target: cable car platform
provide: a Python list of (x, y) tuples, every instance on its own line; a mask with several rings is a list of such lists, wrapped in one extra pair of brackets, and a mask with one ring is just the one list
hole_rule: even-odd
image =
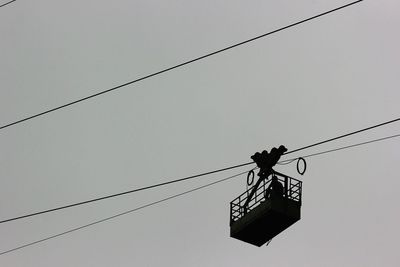
[(282, 183), (284, 188), (282, 196), (266, 191), (272, 179), (264, 181), (259, 187), (245, 209), (244, 206), (251, 188), (232, 201), (230, 204), (230, 236), (240, 240), (260, 247), (261, 246), (289, 227), (300, 219), (301, 198), (302, 182), (286, 175), (275, 172), (278, 177), (278, 181)]

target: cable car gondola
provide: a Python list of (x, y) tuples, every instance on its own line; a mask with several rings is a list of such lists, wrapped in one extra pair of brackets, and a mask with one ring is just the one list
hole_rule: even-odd
[(260, 177), (256, 184), (236, 198), (230, 204), (230, 236), (240, 240), (257, 246), (261, 246), (299, 220), (300, 220), (300, 214), (302, 191), (302, 182), (286, 175), (273, 170), (272, 167), (278, 162), (281, 155), (288, 150), (283, 146), (281, 146), (277, 149), (273, 148), (269, 154), (265, 150), (261, 153), (256, 153), (252, 158), (260, 169), (258, 176)]

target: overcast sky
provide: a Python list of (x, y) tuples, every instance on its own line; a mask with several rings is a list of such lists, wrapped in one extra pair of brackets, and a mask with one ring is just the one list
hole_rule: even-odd
[[(0, 131), (0, 220), (12, 217), (250, 161), (250, 156), (256, 152), (283, 144), (290, 150), (351, 131), (399, 117), (400, 37), (400, 3), (395, 0), (367, 1), (204, 60), (38, 118)], [(270, 246), (258, 248), (229, 237), (229, 202), (245, 190), (245, 176), (55, 239), (0, 256), (1, 266), (248, 266), (399, 266), (400, 210), (398, 205), (400, 140), (390, 140), (308, 159), (308, 170), (303, 177), (295, 173), (295, 165), (279, 166), (277, 170), (302, 179), (304, 188), (301, 220), (274, 239)], [(19, 119), (109, 88), (348, 3), (343, 0), (262, 1), (182, 0), (157, 1), (19, 0), (0, 9), (0, 124), (4, 125)], [(247, 167), (160, 188), (0, 225), (0, 252), (86, 224), (248, 169)], [(399, 133), (400, 124), (394, 124), (301, 152), (297, 156)]]

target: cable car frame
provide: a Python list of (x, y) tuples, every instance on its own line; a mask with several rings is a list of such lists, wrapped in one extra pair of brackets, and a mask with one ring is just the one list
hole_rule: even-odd
[[(255, 190), (254, 186), (250, 188), (230, 202), (230, 236), (243, 241), (257, 246), (261, 246), (299, 220), (300, 220), (300, 209), (302, 201), (302, 182), (279, 172), (273, 170), (268, 179), (263, 179)], [(283, 184), (283, 194), (279, 195), (273, 194), (267, 190), (271, 187), (272, 177), (273, 177)], [(256, 191), (251, 195), (252, 190)], [(251, 199), (248, 199), (250, 195)]]

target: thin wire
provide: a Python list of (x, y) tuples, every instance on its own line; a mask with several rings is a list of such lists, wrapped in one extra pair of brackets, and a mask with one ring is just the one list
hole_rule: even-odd
[(291, 163), (297, 160), (299, 158), (293, 158), (295, 159), (281, 161), (276, 163), (279, 165), (286, 165)]
[(12, 3), (13, 2), (17, 1), (15, 0), (11, 0), (13, 1), (10, 1), (1, 5), (0, 4), (0, 8)]
[(45, 210), (24, 215), (12, 218), (1, 220), (0, 224), (17, 220), (34, 216), (47, 213), (56, 211), (69, 208), (86, 204), (98, 201), (116, 197), (123, 195), (141, 191), (170, 184), (180, 182), (191, 179), (197, 178), (203, 176), (212, 174), (228, 170), (244, 166), (252, 164), (254, 162), (248, 162), (250, 163), (241, 164), (229, 167), (216, 170), (195, 175), (170, 181), (152, 185), (123, 192), (92, 199), (80, 202), (59, 207)]
[[(0, 253), (0, 256), (8, 253), (28, 247), (42, 242), (62, 236), (85, 228), (119, 217), (157, 204), (195, 191), (233, 178), (239, 176), (248, 172), (246, 171), (205, 185), (171, 196), (151, 203), (150, 203), (128, 211), (109, 217), (78, 227), (69, 230), (58, 234), (29, 243), (20, 246)], [(311, 157), (336, 151), (350, 148), (363, 145), (385, 140), (393, 138), (400, 136), (400, 134), (390, 136), (381, 138), (368, 141), (347, 146), (329, 150), (304, 156), (301, 156), (304, 158)], [(280, 163), (287, 161), (293, 161), (299, 158), (289, 159), (290, 160), (281, 161)], [(257, 168), (253, 168), (253, 170)]]
[[(346, 146), (328, 150), (321, 152), (311, 154), (304, 156), (302, 156), (302, 158), (306, 158), (324, 154), (342, 150), (351, 148), (363, 145), (381, 141), (397, 137), (400, 137), (400, 134), (396, 134), (396, 135), (389, 136), (372, 140), (359, 143)], [(279, 162), (279, 164), (283, 165), (291, 163), (299, 158), (292, 158), (294, 159), (290, 159)]]
[(16, 121), (2, 126), (1, 125), (0, 130), (23, 122), (55, 111), (78, 103), (101, 95), (118, 89), (144, 80), (161, 74), (184, 66), (209, 57), (226, 51), (245, 44), (249, 43), (267, 36), (284, 30), (298, 25), (317, 18), (339, 10), (350, 6), (363, 1), (364, 0), (359, 0), (339, 7), (319, 14), (303, 20), (299, 21), (283, 27), (255, 37), (235, 44), (213, 52), (207, 54), (187, 61), (165, 69), (153, 73), (143, 77), (137, 79), (114, 87), (85, 97), (68, 103), (36, 114)]
[(285, 155), (303, 150), (309, 148), (319, 145), (336, 140), (353, 135), (361, 132), (369, 130), (385, 125), (399, 121), (400, 121), (400, 118), (396, 118), (396, 119), (382, 123), (372, 126), (359, 130), (352, 132), (336, 137), (323, 141), (315, 143), (311, 145), (305, 146), (301, 148), (297, 149), (284, 153), (284, 155)]
[[(216, 170), (183, 178), (178, 179), (153, 185), (131, 190), (102, 197), (92, 199), (80, 202), (59, 207), (45, 210), (7, 219), (1, 220), (0, 224), (38, 215), (56, 211), (73, 207), (78, 206), (119, 196), (132, 193), (149, 189), (166, 185), (183, 181), (195, 178), (228, 170), (249, 165), (254, 163), (253, 161), (237, 165)], [(362, 129), (357, 131), (342, 135), (338, 137), (333, 138), (308, 146), (285, 153), (286, 154), (292, 153), (307, 148), (331, 141), (351, 135), (364, 131), (379, 127), (391, 123), (393, 123), (400, 120), (400, 118), (386, 122), (382, 123)], [(281, 164), (285, 164), (286, 160), (279, 162)]]
[(105, 222), (127, 214), (132, 213), (151, 206), (176, 198), (183, 195), (188, 194), (201, 189), (220, 183), (239, 176), (248, 172), (249, 171), (245, 171), (235, 175), (222, 179), (216, 181), (181, 193), (147, 204), (128, 211), (123, 212), (91, 223), (65, 231), (61, 233), (50, 236), (33, 242), (25, 244), (9, 250), (1, 252), (0, 256), (5, 254), (25, 248), (45, 241), (66, 235), (79, 230), (93, 226), (97, 224)]

